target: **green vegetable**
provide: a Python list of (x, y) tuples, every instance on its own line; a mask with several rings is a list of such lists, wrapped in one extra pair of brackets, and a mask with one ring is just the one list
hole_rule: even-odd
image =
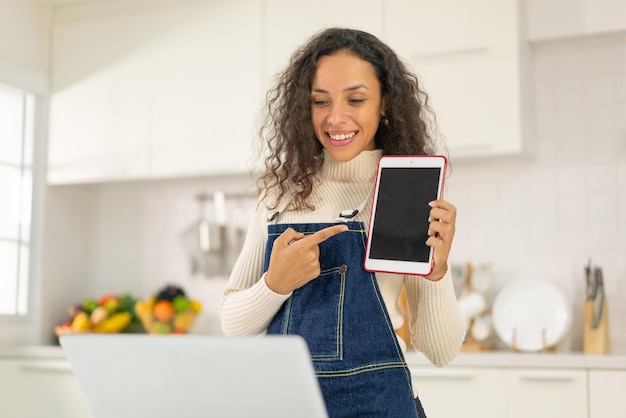
[(98, 302), (94, 299), (91, 298), (87, 299), (83, 302), (83, 307), (87, 313), (87, 314), (91, 314), (98, 306)]
[(131, 314), (132, 318), (132, 323), (136, 323), (140, 321), (139, 320), (135, 311), (135, 306), (138, 299), (131, 295), (128, 293), (121, 296), (119, 302), (119, 308), (118, 308), (120, 312), (127, 312)]
[(174, 298), (172, 302), (173, 307), (175, 312), (177, 313), (186, 312), (191, 309), (191, 302), (186, 296), (180, 295)]
[(108, 313), (111, 314), (115, 313), (118, 311), (120, 303), (117, 299), (110, 299), (105, 302), (104, 306)]

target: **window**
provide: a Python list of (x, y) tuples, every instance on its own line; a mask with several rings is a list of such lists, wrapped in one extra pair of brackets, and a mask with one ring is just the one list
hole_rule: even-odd
[(33, 181), (33, 151), (34, 97), (29, 93), (0, 84), (0, 315), (22, 316), (27, 314), (28, 304), (29, 266), (31, 244), (30, 233)]

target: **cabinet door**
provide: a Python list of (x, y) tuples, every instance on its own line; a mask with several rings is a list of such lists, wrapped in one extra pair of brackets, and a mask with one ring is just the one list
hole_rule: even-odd
[(428, 93), (431, 106), (437, 116), (438, 130), (444, 137), (452, 158), (459, 156), (476, 156), (510, 154), (523, 152), (522, 125), (522, 98), (520, 94), (520, 71), (516, 56), (495, 57), (479, 53), (472, 57), (459, 56), (431, 59), (413, 60), (414, 70), (422, 82), (422, 86)]
[(507, 376), (508, 396), (509, 412), (507, 416), (511, 418), (553, 418), (557, 417), (580, 418), (587, 418), (587, 383), (585, 370), (554, 370), (532, 369), (514, 369), (507, 371)]
[(517, 25), (511, 25), (516, 22), (517, 10), (517, 0), (475, 0), (470, 2), (455, 0), (394, 0), (385, 3), (385, 39), (389, 42), (391, 47), (395, 49), (408, 60), (418, 57), (465, 52), (488, 51), (493, 53), (510, 52), (515, 49), (518, 40)]
[(88, 418), (92, 416), (81, 389), (67, 361), (63, 360), (54, 360), (48, 361), (27, 359), (23, 360), (0, 360), (0, 405), (2, 405), (2, 415), (15, 418)]
[(589, 370), (589, 418), (624, 418), (623, 398), (624, 394), (624, 388), (626, 388), (626, 371), (600, 370)]
[(53, 92), (51, 103), (49, 166), (49, 183), (65, 183), (235, 173), (247, 173), (255, 130), (255, 123), (261, 103), (261, 64), (263, 57), (261, 29), (261, 0), (218, 0), (207, 2), (169, 2), (154, 5), (144, 2), (95, 3), (73, 7), (55, 23), (53, 46)]
[(50, 116), (48, 170), (48, 181), (53, 184), (144, 177), (148, 175), (150, 122), (152, 117), (152, 74), (148, 50), (152, 40), (148, 15), (136, 14), (131, 17), (123, 15), (78, 19), (57, 22), (54, 26), (52, 56), (52, 93), (50, 101)]
[(188, 176), (201, 174), (246, 173), (252, 153), (252, 142), (255, 136), (256, 120), (261, 104), (262, 94), (260, 89), (262, 52), (261, 21), (261, 1), (223, 0), (187, 4), (156, 14), (155, 26), (160, 38), (155, 49), (153, 75), (155, 79), (152, 164), (152, 175), (156, 177)]
[(413, 384), (427, 415), (431, 417), (495, 418), (502, 418), (506, 416), (506, 406), (505, 399), (506, 387), (502, 384), (501, 371), (496, 369), (488, 369), (450, 368), (438, 369), (430, 368), (411, 368)]
[(264, 26), (267, 42), (265, 74), (266, 86), (275, 73), (287, 65), (289, 58), (295, 50), (316, 32), (329, 27), (338, 26), (364, 30), (377, 36), (381, 35), (382, 16), (384, 15), (382, 1), (378, 0), (365, 2), (358, 0), (320, 0), (315, 2), (287, 0), (268, 0)]
[(520, 30), (519, 7), (517, 0), (479, 0), (471, 3), (454, 0), (433, 1), (423, 0), (399, 0), (386, 3), (385, 39), (410, 65), (419, 78), (437, 118), (437, 124), (451, 158), (514, 154), (526, 153), (529, 147), (529, 114), (530, 94), (522, 86), (528, 76), (526, 48), (522, 46)]
[(557, 38), (583, 36), (622, 31), (626, 30), (626, 3), (619, 0), (526, 0), (526, 4), (528, 27), (528, 35), (530, 40), (535, 41), (549, 40)]

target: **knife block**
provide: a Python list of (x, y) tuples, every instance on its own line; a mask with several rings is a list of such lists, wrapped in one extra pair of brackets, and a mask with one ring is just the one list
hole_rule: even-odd
[(584, 321), (583, 344), (583, 352), (586, 354), (599, 355), (610, 354), (611, 349), (610, 344), (610, 340), (608, 320), (608, 305), (605, 298), (599, 319), (597, 328), (592, 328), (594, 305), (594, 300), (585, 300), (584, 305)]

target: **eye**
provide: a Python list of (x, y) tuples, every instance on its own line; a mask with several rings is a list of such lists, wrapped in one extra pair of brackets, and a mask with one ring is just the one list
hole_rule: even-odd
[(326, 99), (318, 98), (312, 98), (312, 105), (318, 107), (324, 106), (328, 104), (330, 102)]
[(353, 105), (357, 105), (362, 103), (366, 100), (362, 98), (352, 98), (348, 100), (349, 103)]

